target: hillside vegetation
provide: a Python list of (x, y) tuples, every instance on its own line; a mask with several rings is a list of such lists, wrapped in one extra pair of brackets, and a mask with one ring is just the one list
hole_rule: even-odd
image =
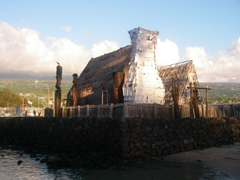
[[(208, 103), (211, 104), (219, 104), (232, 103), (236, 103), (240, 102), (240, 83), (200, 83), (199, 85), (202, 87), (206, 87), (208, 84), (208, 87), (212, 87), (214, 89), (208, 91)], [(205, 90), (201, 90), (201, 94), (204, 101), (206, 98), (206, 92)]]
[[(35, 80), (29, 79), (31, 80), (23, 79), (0, 79), (0, 91), (2, 91), (5, 89), (9, 90), (13, 93), (25, 98), (32, 102), (32, 105), (36, 107), (39, 105), (39, 107), (45, 107), (47, 106), (48, 92), (46, 89), (50, 89), (49, 92), (50, 104), (51, 104), (56, 88), (55, 89), (56, 80)], [(62, 101), (67, 98), (67, 94), (72, 85), (72, 81), (62, 81), (61, 83)]]
[[(56, 80), (35, 80), (29, 79), (31, 80), (23, 79), (0, 79), (0, 91), (6, 94), (6, 90), (8, 90), (9, 96), (16, 99), (15, 104), (8, 103), (7, 105), (5, 102), (4, 106), (6, 105), (10, 106), (14, 106), (18, 103), (22, 102), (23, 96), (26, 100), (24, 100), (25, 106), (28, 105), (27, 100), (28, 100), (33, 103), (32, 105), (36, 107), (39, 105), (39, 107), (47, 107), (47, 102), (48, 92), (46, 89), (50, 88), (49, 94), (51, 103), (55, 92), (56, 88), (55, 89)], [(213, 104), (215, 103), (219, 104), (226, 103), (236, 103), (240, 102), (240, 83), (201, 83), (199, 84), (202, 88), (207, 86), (213, 88), (213, 90), (209, 90), (208, 96), (209, 104)], [(72, 80), (66, 81), (62, 81), (61, 87), (62, 89), (62, 101), (67, 98), (67, 94), (69, 90), (72, 86)], [(201, 90), (202, 99), (205, 100), (206, 98), (205, 90)], [(1, 93), (0, 97), (3, 102), (4, 97)], [(17, 94), (16, 98), (13, 94)]]
[(15, 94), (10, 91), (6, 89), (4, 89), (0, 91), (0, 107), (15, 107), (22, 103), (22, 100), (19, 95)]

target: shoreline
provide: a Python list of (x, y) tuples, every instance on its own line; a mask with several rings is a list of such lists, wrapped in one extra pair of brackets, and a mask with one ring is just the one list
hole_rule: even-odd
[(169, 155), (162, 157), (163, 160), (167, 162), (174, 162), (186, 164), (192, 163), (197, 164), (201, 164), (206, 168), (214, 169), (216, 172), (215, 176), (223, 176), (230, 179), (240, 179), (240, 142), (230, 145), (223, 145), (220, 147), (215, 147), (209, 148), (202, 150), (198, 150), (182, 152), (181, 153)]
[[(54, 169), (71, 168), (75, 169), (82, 168), (89, 172), (102, 173), (120, 173), (126, 172), (126, 174), (145, 173), (141, 171), (146, 169), (145, 175), (153, 173), (155, 177), (172, 177), (185, 179), (183, 177), (210, 179), (219, 179), (236, 180), (240, 179), (240, 142), (230, 145), (224, 145), (220, 147), (214, 147), (201, 150), (188, 151), (170, 155), (154, 157), (150, 157), (131, 159), (123, 159), (115, 157), (98, 156), (91, 154), (71, 154), (66, 153), (62, 154), (56, 154), (49, 151), (44, 151), (25, 148), (21, 146), (9, 145), (1, 146), (1, 149), (9, 149), (17, 151), (20, 157), (25, 154), (42, 164), (46, 164), (48, 169)], [(175, 174), (171, 174), (173, 170)]]

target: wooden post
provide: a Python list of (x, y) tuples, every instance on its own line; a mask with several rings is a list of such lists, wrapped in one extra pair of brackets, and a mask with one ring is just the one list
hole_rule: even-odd
[(192, 104), (193, 98), (193, 91), (192, 82), (190, 82), (190, 117), (193, 118), (194, 118), (193, 111), (193, 102)]
[(78, 105), (78, 117), (81, 117), (81, 107), (82, 106)]
[(56, 90), (55, 93), (55, 117), (60, 117), (60, 113), (61, 103), (61, 90)]
[[(174, 108), (173, 106), (171, 111), (172, 115), (172, 119), (175, 119), (176, 118), (174, 112), (175, 114), (174, 109)], [(180, 113), (179, 104), (178, 106), (178, 111), (177, 115), (178, 113), (178, 118), (180, 118)]]
[(78, 105), (77, 98), (78, 100), (77, 93), (77, 86), (78, 78), (77, 80), (78, 76), (75, 72), (72, 76), (73, 76), (73, 106), (77, 106)]
[(69, 110), (70, 111), (69, 114), (70, 117), (73, 117), (73, 107), (70, 107)]
[(222, 111), (222, 117), (225, 117), (225, 106), (223, 104)]
[(174, 113), (172, 112), (174, 112), (173, 108), (175, 108), (171, 105), (169, 105), (169, 120), (173, 119), (174, 117)]
[(153, 117), (156, 118), (157, 118), (157, 104), (155, 102), (153, 105), (154, 113)]
[[(194, 110), (194, 114), (195, 118), (199, 118), (200, 117), (199, 113), (198, 100), (198, 89), (196, 88), (194, 88), (193, 93), (193, 99), (192, 103), (193, 101)], [(197, 87), (197, 85), (198, 84), (194, 83), (194, 86)]]
[[(177, 117), (176, 115), (175, 118), (179, 118), (180, 116), (179, 103), (180, 89), (180, 83), (179, 76), (177, 79), (178, 83), (177, 95), (177, 99), (176, 112)], [(175, 108), (175, 107), (174, 106), (174, 108)]]
[(103, 89), (102, 91), (102, 106), (103, 104)]
[[(57, 81), (55, 86), (57, 90), (55, 92), (55, 117), (60, 117), (61, 100), (61, 88), (60, 84), (61, 86), (62, 74), (62, 68), (58, 62), (58, 66), (56, 68), (56, 79)], [(48, 98), (49, 100), (49, 96), (48, 94)]]
[(108, 89), (105, 89), (103, 86), (102, 93), (102, 106), (104, 103), (104, 98), (105, 100), (104, 95), (105, 92), (107, 95), (107, 100), (106, 105), (108, 105)]
[(98, 105), (98, 110), (97, 117), (100, 118), (101, 117), (100, 114), (101, 116), (100, 111), (100, 105)]
[(113, 100), (112, 101), (114, 104), (123, 103), (123, 93), (122, 89), (124, 82), (124, 73), (122, 72), (113, 72), (113, 91), (112, 96)]
[[(205, 89), (206, 91), (206, 109), (205, 116), (208, 117), (208, 90), (212, 90), (212, 88), (207, 87), (209, 86), (203, 87), (196, 87), (198, 86), (194, 87), (196, 90), (199, 89)], [(190, 92), (191, 100), (192, 101), (192, 85), (191, 87), (187, 87), (191, 89), (191, 94)], [(190, 103), (192, 104), (192, 102)], [(204, 116), (204, 113), (203, 114)]]
[(123, 111), (124, 115), (123, 117), (125, 118), (128, 118), (128, 103), (126, 102), (124, 102), (124, 113)]
[(73, 117), (78, 117), (78, 106), (74, 106), (73, 109)]
[(86, 113), (87, 111), (86, 116), (89, 117), (89, 105), (87, 105), (86, 108)]
[(208, 84), (206, 87), (206, 117), (208, 117)]
[(65, 111), (65, 107), (63, 105), (62, 110), (62, 117), (65, 117), (65, 113), (64, 115)]
[(112, 102), (110, 105), (110, 113), (109, 117), (112, 118), (113, 118), (113, 112), (114, 104)]
[(180, 116), (178, 117), (182, 118), (182, 113), (183, 105), (180, 105), (179, 109), (180, 107), (179, 111), (180, 109)]
[(108, 104), (108, 88), (107, 90), (107, 106)]
[(172, 76), (172, 96), (174, 104), (173, 110), (174, 110), (173, 116), (173, 120), (175, 118), (179, 118), (180, 114), (179, 105), (179, 101), (178, 103), (179, 99), (180, 87), (180, 82), (179, 78), (177, 78), (178, 86), (176, 90), (176, 88), (174, 84), (175, 84), (175, 80)]

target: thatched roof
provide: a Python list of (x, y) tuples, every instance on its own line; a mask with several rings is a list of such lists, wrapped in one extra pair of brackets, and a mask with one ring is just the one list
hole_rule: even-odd
[[(129, 63), (131, 58), (131, 54), (132, 46), (130, 45), (116, 51), (106, 54), (96, 58), (92, 58), (87, 65), (81, 74), (78, 79), (78, 105), (93, 104), (98, 105), (96, 104), (101, 104), (102, 96), (102, 88), (108, 89), (108, 103), (112, 103), (112, 98), (111, 96), (113, 87), (113, 72), (125, 72), (125, 78), (127, 77), (129, 68)], [(69, 99), (72, 93), (72, 92), (70, 91), (68, 95)]]
[[(187, 91), (190, 91), (186, 88), (188, 87), (190, 82), (195, 82), (198, 87), (199, 84), (195, 68), (193, 62), (192, 64), (192, 60), (188, 61), (186, 61), (170, 65), (166, 66), (163, 66), (159, 68), (159, 76), (160, 76), (165, 87), (165, 103), (167, 104), (171, 104), (173, 103), (172, 98), (172, 77), (177, 78), (179, 78), (180, 82), (180, 91), (179, 100), (186, 98), (186, 94), (183, 94)], [(177, 87), (177, 81), (176, 79), (175, 84)], [(200, 96), (200, 91), (199, 94)]]

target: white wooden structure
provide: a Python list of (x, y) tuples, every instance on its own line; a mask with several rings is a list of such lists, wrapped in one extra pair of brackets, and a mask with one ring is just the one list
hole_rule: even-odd
[(132, 54), (130, 63), (130, 67), (127, 78), (124, 83), (123, 90), (124, 102), (139, 103), (145, 103), (154, 104), (152, 103), (164, 104), (165, 89), (161, 79), (158, 74), (158, 69), (156, 65), (155, 56), (155, 50), (156, 48), (158, 31), (152, 31), (144, 29), (139, 27), (129, 31), (130, 36), (132, 45)]

